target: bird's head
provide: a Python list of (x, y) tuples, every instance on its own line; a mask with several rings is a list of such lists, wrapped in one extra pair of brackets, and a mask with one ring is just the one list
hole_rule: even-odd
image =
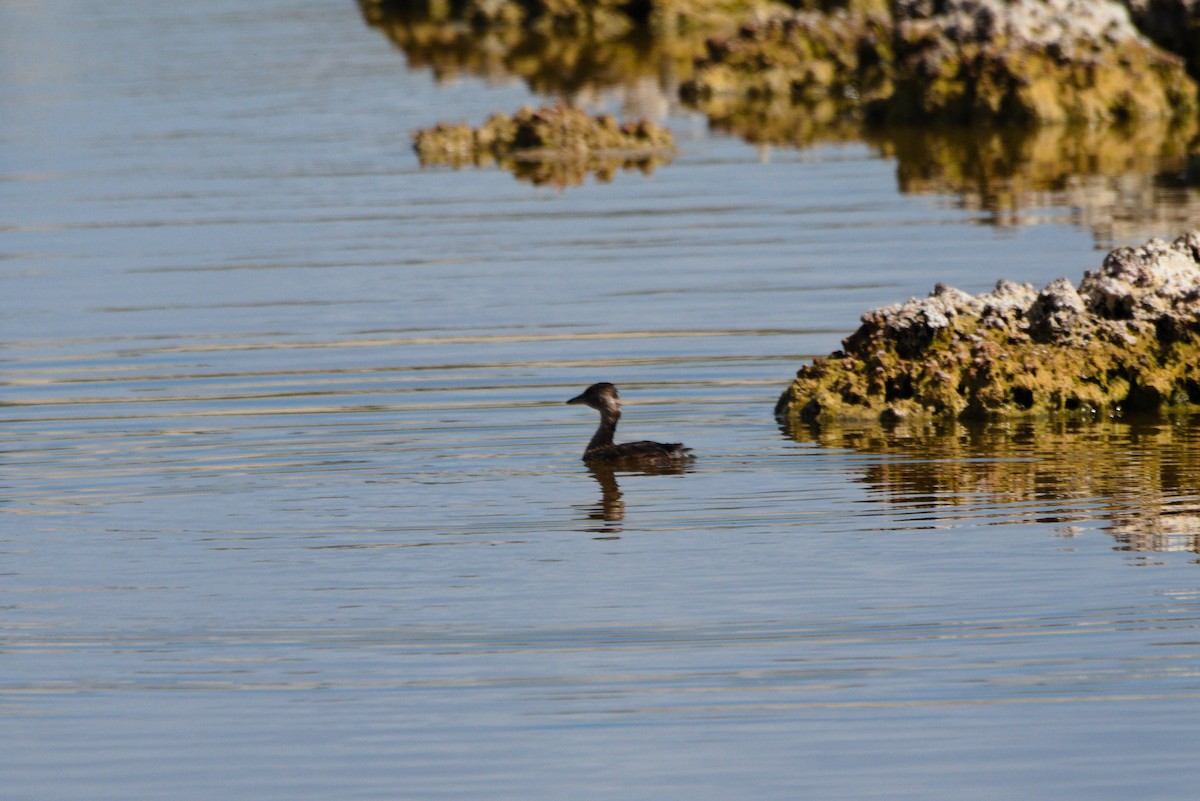
[(566, 401), (569, 404), (584, 404), (600, 411), (620, 411), (620, 397), (616, 387), (612, 383), (602, 382), (592, 385), (579, 395)]

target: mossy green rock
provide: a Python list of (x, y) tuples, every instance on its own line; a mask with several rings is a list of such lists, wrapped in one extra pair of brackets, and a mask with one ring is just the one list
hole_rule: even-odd
[(844, 349), (804, 367), (777, 403), (776, 414), (782, 419), (818, 422), (842, 419), (975, 418), (1054, 414), (1111, 415), (1200, 404), (1200, 231), (1168, 243), (1156, 239), (1139, 248), (1120, 248), (1109, 254), (1100, 270), (1087, 272), (1078, 288), (1059, 278), (1038, 293), (1030, 286), (1001, 281), (993, 292), (975, 296), (939, 284), (929, 297), (865, 313), (860, 328), (843, 342)]

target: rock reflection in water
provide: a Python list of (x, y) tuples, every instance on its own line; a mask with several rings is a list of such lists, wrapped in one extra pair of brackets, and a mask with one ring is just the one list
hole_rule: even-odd
[(786, 102), (716, 98), (698, 104), (713, 128), (731, 133), (752, 144), (801, 147), (863, 140), (885, 158), (895, 159), (898, 189), (905, 194), (939, 194), (955, 197), (958, 207), (985, 213), (984, 221), (1002, 228), (1041, 223), (1065, 206), (1074, 223), (1090, 229), (1098, 242), (1107, 245), (1145, 237), (1150, 233), (1167, 238), (1191, 227), (1200, 216), (1200, 190), (1187, 154), (1200, 133), (1197, 121), (1148, 120), (1133, 126), (1082, 127), (1054, 125), (1029, 128), (939, 127), (917, 129), (865, 126), (842, 113), (835, 102), (802, 107)]
[(583, 531), (598, 535), (596, 539), (616, 539), (622, 531), (626, 507), (623, 494), (618, 479), (618, 475), (626, 477), (682, 475), (688, 472), (689, 464), (647, 465), (634, 470), (628, 469), (615, 469), (612, 465), (594, 464), (587, 464), (587, 470), (600, 487), (601, 493), (599, 501), (593, 504), (576, 507), (585, 513), (588, 523)]
[(1077, 531), (1069, 524), (1101, 519), (1117, 541), (1117, 550), (1200, 552), (1200, 416), (1184, 416), (1151, 422), (1033, 420), (975, 426), (960, 424), (859, 424), (812, 426), (802, 424), (784, 431), (790, 438), (876, 457), (863, 462), (862, 482), (897, 506), (915, 511), (928, 521), (928, 510), (939, 510), (938, 519), (994, 517), (996, 523), (1036, 521), (1062, 523), (1066, 537)]
[(1087, 127), (1045, 126), (1029, 129), (963, 129), (959, 128), (868, 130), (865, 139), (883, 155), (896, 160), (899, 189), (906, 193), (937, 193), (956, 196), (963, 208), (989, 212), (990, 223), (1006, 227), (1037, 222), (1048, 206), (1069, 206), (1078, 224), (1091, 228), (1100, 242), (1113, 242), (1143, 236), (1149, 227), (1161, 229), (1163, 236), (1190, 227), (1200, 214), (1200, 188), (1186, 186), (1189, 143), (1196, 140), (1200, 127), (1195, 120), (1169, 122), (1157, 119), (1132, 126)]
[(1197, 120), (1148, 120), (1133, 126), (952, 127), (906, 128), (866, 126), (845, 115), (836, 103), (816, 103), (801, 107), (788, 102), (716, 98), (698, 103), (713, 128), (730, 133), (752, 144), (800, 147), (864, 140), (883, 157), (895, 160), (898, 190), (906, 194), (939, 194), (954, 197), (959, 208), (986, 213), (985, 222), (1005, 228), (1040, 223), (1057, 208), (1068, 208), (1073, 223), (1091, 229), (1097, 241), (1106, 245), (1145, 237), (1150, 231), (1167, 239), (1193, 226), (1200, 215), (1200, 191), (1188, 153), (1200, 134)]

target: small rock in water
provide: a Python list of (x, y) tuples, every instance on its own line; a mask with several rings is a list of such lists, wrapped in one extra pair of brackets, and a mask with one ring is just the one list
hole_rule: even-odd
[(481, 127), (473, 129), (466, 124), (441, 124), (412, 133), (414, 147), (423, 165), (482, 166), (495, 163), (534, 183), (566, 186), (580, 184), (589, 173), (604, 181), (611, 178), (618, 168), (652, 171), (655, 166), (669, 162), (674, 156), (674, 140), (670, 131), (647, 120), (620, 123), (608, 114), (592, 116), (581, 110), (562, 105), (535, 109), (524, 107), (513, 115), (494, 113)]

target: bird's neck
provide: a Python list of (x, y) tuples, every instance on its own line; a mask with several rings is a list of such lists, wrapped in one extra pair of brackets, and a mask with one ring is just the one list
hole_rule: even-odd
[(620, 410), (601, 410), (601, 419), (599, 427), (587, 447), (588, 451), (598, 448), (613, 445), (614, 435), (620, 416)]

